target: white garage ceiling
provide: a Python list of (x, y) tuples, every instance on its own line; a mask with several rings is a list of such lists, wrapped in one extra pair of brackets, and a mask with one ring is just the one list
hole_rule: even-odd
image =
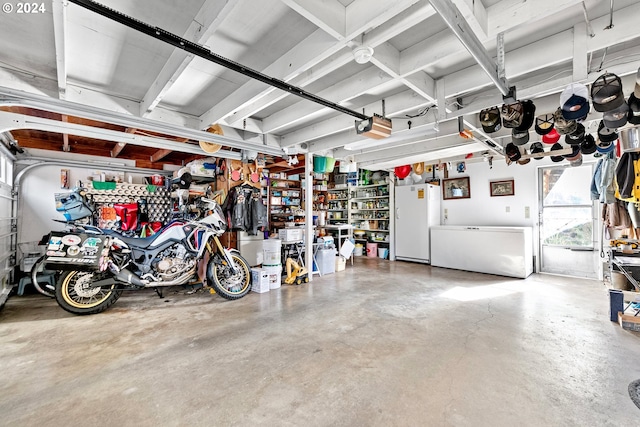
[[(105, 6), (208, 48), (216, 54), (368, 116), (385, 112), (393, 121), (392, 137), (378, 142), (356, 134), (353, 117), (300, 98), (190, 54), (65, 0), (44, 1), (44, 13), (3, 13), (0, 42), (0, 86), (160, 122), (202, 130), (217, 122), (223, 126), (225, 134), (242, 141), (286, 147), (289, 152), (323, 152), (342, 158), (349, 155), (370, 168), (390, 167), (410, 161), (434, 160), (487, 150), (486, 139), (500, 146), (508, 143), (507, 133), (484, 135), (477, 127), (477, 112), (485, 107), (502, 103), (502, 94), (427, 0), (189, 0), (177, 2), (168, 0), (101, 0)], [(552, 112), (557, 106), (558, 93), (571, 81), (590, 83), (605, 70), (625, 76), (625, 92), (630, 93), (640, 61), (640, 46), (636, 23), (640, 22), (640, 4), (634, 0), (599, 1), (595, 0), (451, 0), (495, 65), (498, 34), (504, 37), (506, 80), (516, 87), (518, 98), (533, 98), (540, 112)], [(370, 63), (356, 64), (351, 50), (363, 44), (375, 49)], [(460, 138), (457, 117), (462, 114), (475, 139)]]

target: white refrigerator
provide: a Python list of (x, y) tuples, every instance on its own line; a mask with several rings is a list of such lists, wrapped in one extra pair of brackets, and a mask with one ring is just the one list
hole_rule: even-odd
[(429, 184), (399, 186), (395, 187), (395, 241), (396, 259), (416, 262), (429, 263), (431, 259), (430, 242), (430, 227), (440, 225), (440, 213), (441, 187)]

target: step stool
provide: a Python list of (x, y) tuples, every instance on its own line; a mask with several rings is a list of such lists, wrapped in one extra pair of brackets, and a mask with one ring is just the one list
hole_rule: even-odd
[[(41, 283), (46, 285), (55, 286), (55, 275), (51, 273), (45, 273), (43, 274), (37, 274), (37, 279), (38, 283)], [(27, 276), (21, 278), (19, 282), (17, 294), (18, 296), (22, 296), (24, 293), (25, 286), (31, 284), (31, 276)]]

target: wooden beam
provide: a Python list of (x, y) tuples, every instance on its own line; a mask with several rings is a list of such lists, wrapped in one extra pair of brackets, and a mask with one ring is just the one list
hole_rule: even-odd
[[(127, 144), (123, 142), (118, 142), (111, 151), (111, 157), (118, 157), (118, 156)], [(132, 134), (136, 132), (138, 130), (135, 128), (127, 128), (124, 132)]]
[(150, 156), (150, 161), (153, 162), (157, 162), (165, 157), (169, 154), (173, 152), (172, 150), (164, 149), (160, 149)]
[[(61, 136), (63, 136), (63, 146), (62, 148), (64, 152), (70, 152), (70, 148), (69, 143), (68, 134), (65, 133)], [(68, 122), (68, 116), (66, 115), (62, 115), (61, 117), (63, 122)]]

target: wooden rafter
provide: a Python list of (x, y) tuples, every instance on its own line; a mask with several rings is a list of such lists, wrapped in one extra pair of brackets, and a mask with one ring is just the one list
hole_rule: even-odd
[[(127, 144), (123, 142), (118, 142), (111, 151), (111, 157), (118, 157), (118, 156)], [(127, 128), (124, 132), (132, 134), (136, 132), (138, 130), (135, 128)]]
[[(70, 150), (68, 134), (64, 133), (63, 136), (63, 146), (62, 148), (64, 152), (69, 152)], [(68, 116), (66, 115), (62, 115), (61, 118), (63, 122), (68, 122)]]

